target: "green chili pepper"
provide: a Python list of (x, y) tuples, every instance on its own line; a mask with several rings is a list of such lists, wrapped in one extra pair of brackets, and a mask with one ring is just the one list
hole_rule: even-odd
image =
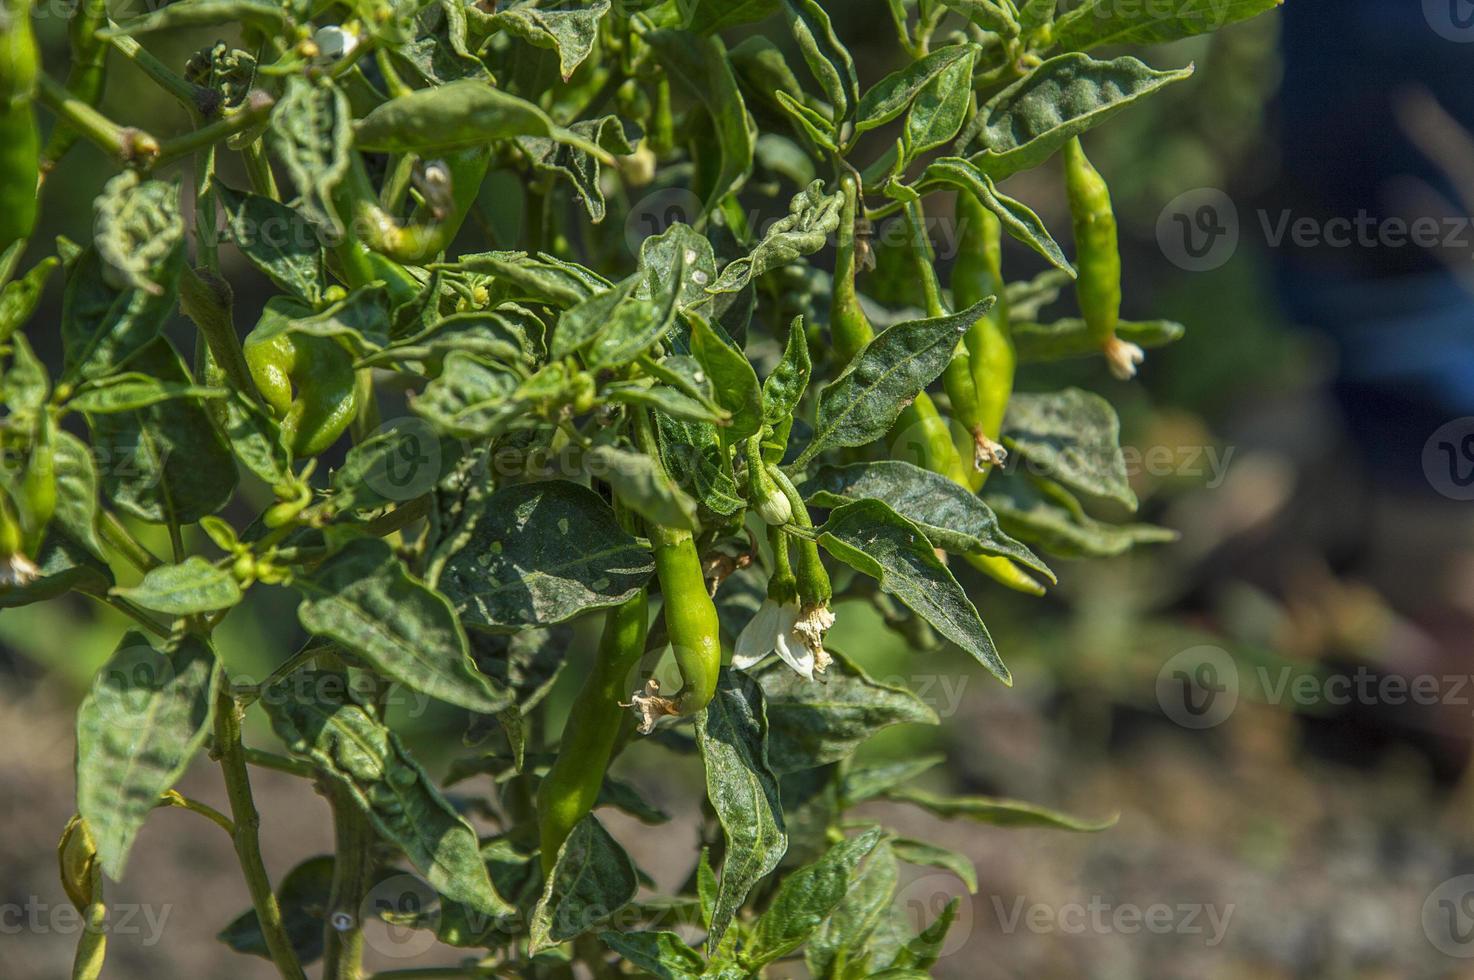
[(491, 151), (489, 146), (449, 153), (444, 160), (430, 162), (424, 169), (423, 191), (425, 203), (409, 221), (401, 222), (382, 208), (359, 159), (355, 156), (350, 182), (353, 186), (353, 211), (357, 233), (369, 248), (402, 264), (421, 264), (433, 258), (451, 244), (473, 205), (489, 167)]
[(26, 553), (34, 555), (38, 551), (46, 529), (55, 511), (57, 502), (57, 480), (51, 440), (51, 427), (49, 419), (43, 419), (37, 429), (36, 439), (31, 448), (21, 486), (24, 515), (23, 525), (25, 529), (24, 546)]
[(643, 691), (634, 692), (630, 705), (641, 716), (640, 731), (649, 735), (660, 716), (691, 715), (705, 707), (714, 695), (721, 663), (720, 622), (706, 582), (701, 560), (690, 532), (651, 524), (647, 529), (653, 547), (657, 576), (661, 586), (665, 627), (683, 684), (673, 698), (661, 697), (657, 681), (650, 680)]
[[(79, 0), (69, 20), (68, 29), (70, 52), (70, 66), (65, 85), (67, 91), (82, 102), (95, 107), (101, 99), (106, 75), (106, 63), (109, 45), (97, 32), (108, 26), (106, 0)], [(80, 138), (79, 130), (59, 121), (47, 141), (41, 156), (40, 172), (47, 174)]]
[(1001, 222), (971, 192), (960, 191), (957, 202), (957, 215), (961, 233), (959, 254), (952, 270), (951, 284), (954, 301), (959, 308), (967, 308), (992, 295), (996, 301), (989, 313), (972, 325), (964, 339), (971, 382), (971, 396), (964, 409), (958, 408), (956, 395), (949, 388), (959, 420), (963, 421), (971, 436), (971, 445), (959, 445), (959, 451), (972, 453), (976, 465), (969, 484), (977, 491), (985, 481), (991, 464), (1002, 464), (1005, 453), (998, 442), (1016, 371), (1016, 356), (1009, 328), (1009, 318), (1001, 269)]
[(844, 196), (838, 233), (836, 260), (831, 292), (830, 327), (836, 359), (841, 365), (846, 364), (873, 339), (873, 330), (859, 302), (855, 284), (857, 268), (857, 227), (860, 220), (858, 183), (852, 175), (846, 174), (841, 180), (841, 190)]
[(3, 22), (0, 26), (0, 190), (0, 253), (16, 242), (28, 238), (34, 229), (37, 213), (37, 184), (40, 160), (39, 132), (34, 112), (34, 93), (39, 71), (39, 56), (30, 19), (31, 0), (0, 0), (3, 5)]
[(1138, 346), (1120, 340), (1116, 335), (1121, 303), (1121, 269), (1117, 225), (1107, 184), (1085, 155), (1077, 137), (1066, 144), (1064, 154), (1067, 194), (1072, 215), (1077, 254), (1078, 278), (1076, 284), (1077, 300), (1091, 338), (1102, 350), (1113, 374), (1124, 380), (1134, 376), (1144, 354)]
[(318, 455), (338, 439), (354, 419), (358, 406), (356, 377), (351, 354), (331, 339), (309, 335), (280, 332), (263, 337), (259, 329), (246, 337), (242, 347), (248, 367), (261, 396), (281, 420), (282, 441), (296, 457), (309, 458)]
[(643, 589), (636, 596), (607, 613), (597, 658), (574, 703), (561, 739), (558, 757), (538, 789), (538, 807), (542, 860), (545, 873), (552, 869), (560, 846), (577, 823), (593, 809), (626, 714), (620, 702), (628, 695), (627, 684), (644, 653), (648, 622), (648, 600)]

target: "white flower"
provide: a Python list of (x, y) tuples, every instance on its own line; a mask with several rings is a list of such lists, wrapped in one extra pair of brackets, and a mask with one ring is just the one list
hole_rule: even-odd
[(822, 647), (826, 634), (835, 622), (835, 616), (827, 606), (816, 606), (804, 610), (794, 627), (796, 633), (803, 638), (804, 643), (814, 657), (814, 670), (822, 675), (833, 660)]
[(1144, 362), (1145, 354), (1140, 346), (1112, 337), (1105, 346), (1104, 353), (1112, 374), (1119, 380), (1129, 380), (1135, 377), (1139, 365)]
[(732, 664), (737, 669), (749, 669), (775, 651), (783, 661), (804, 678), (812, 680), (816, 664), (815, 657), (806, 637), (798, 628), (801, 617), (799, 607), (793, 603), (780, 603), (770, 598), (765, 599), (758, 611), (741, 632), (736, 642)]
[(25, 586), (41, 577), (40, 569), (28, 558), (24, 554), (17, 552), (0, 562), (0, 588), (6, 587)]

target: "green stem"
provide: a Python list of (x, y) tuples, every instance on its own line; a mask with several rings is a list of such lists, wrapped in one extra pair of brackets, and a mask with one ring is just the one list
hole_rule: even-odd
[(233, 838), (235, 831), (232, 821), (222, 813), (205, 803), (187, 797), (171, 789), (162, 796), (158, 805), (162, 807), (172, 807), (182, 809), (199, 814), (217, 825)]
[(258, 90), (250, 93), (244, 106), (238, 111), (179, 136), (166, 140), (161, 144), (151, 166), (156, 168), (201, 149), (212, 147), (231, 136), (249, 129), (262, 121), (270, 114), (275, 101), (266, 93)]
[(132, 619), (140, 625), (156, 635), (165, 638), (170, 637), (170, 631), (155, 621), (127, 600), (113, 596), (96, 596), (103, 602)]
[(255, 193), (279, 202), (280, 195), (275, 178), (266, 155), (262, 139), (258, 138), (240, 150), (250, 182)]
[(146, 132), (117, 124), (84, 101), (74, 96), (61, 85), (43, 73), (38, 77), (36, 92), (39, 101), (58, 118), (71, 126), (104, 151), (124, 163), (149, 163), (159, 151), (158, 141)]
[[(796, 571), (801, 602), (805, 609), (828, 606), (832, 598), (832, 584), (822, 561), (817, 542), (808, 536), (795, 537), (798, 557)], [(813, 524), (801, 495), (788, 476), (775, 466), (768, 470), (775, 483), (788, 499), (793, 512), (793, 524), (807, 531), (813, 528)]]
[(113, 511), (103, 510), (97, 523), (97, 529), (104, 542), (118, 552), (134, 566), (145, 573), (163, 564), (162, 560), (157, 557), (132, 534)]
[(242, 756), (248, 764), (267, 769), (305, 778), (312, 778), (315, 774), (311, 766), (290, 758), (261, 750), (243, 747)]
[(329, 797), (333, 814), (336, 845), (333, 876), (324, 931), (325, 938), (323, 980), (359, 980), (364, 943), (360, 911), (364, 899), (371, 834), (364, 816), (346, 789), (336, 786), (330, 790)]
[(281, 911), (267, 875), (260, 850), (259, 833), (260, 818), (251, 791), (245, 753), (241, 738), (242, 711), (223, 679), (216, 696), (215, 746), (226, 784), (234, 825), (233, 839), (237, 856), (246, 880), (261, 931), (273, 962), (284, 980), (305, 980), (305, 975), (297, 960), (283, 923)]
[[(126, 35), (115, 35), (108, 39), (117, 51), (132, 62), (153, 81), (193, 112), (198, 112), (205, 108), (205, 101), (214, 97), (214, 93), (207, 89), (194, 85), (171, 70), (161, 61), (146, 50), (138, 41)], [(116, 24), (109, 20), (109, 26), (116, 28)]]

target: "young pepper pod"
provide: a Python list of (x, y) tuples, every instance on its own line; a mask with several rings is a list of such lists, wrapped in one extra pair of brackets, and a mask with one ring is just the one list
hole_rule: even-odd
[(1002, 465), (1007, 454), (999, 442), (1005, 412), (1013, 390), (1016, 356), (1009, 328), (1009, 318), (1001, 269), (1001, 222), (969, 191), (961, 190), (957, 198), (957, 214), (960, 230), (960, 250), (951, 274), (951, 289), (957, 308), (968, 308), (990, 296), (996, 298), (991, 310), (971, 326), (964, 338), (972, 392), (965, 411), (958, 409), (957, 398), (949, 388), (959, 420), (964, 422), (971, 436), (971, 446), (959, 446), (959, 451), (971, 451), (976, 467), (969, 481), (974, 490), (980, 489), (992, 465)]
[(39, 55), (32, 27), (30, 0), (0, 0), (3, 5), (3, 20), (0, 24), (0, 190), (0, 253), (32, 234), (37, 216), (37, 184), (40, 162), (40, 137), (34, 110), (34, 93), (39, 71)]
[(329, 338), (279, 331), (264, 334), (259, 326), (243, 342), (243, 351), (251, 376), (266, 403), (279, 418), (283, 443), (297, 458), (313, 458), (334, 444), (352, 422), (358, 409), (358, 394), (353, 359), (349, 352)]
[(1121, 303), (1121, 267), (1117, 225), (1107, 184), (1087, 158), (1079, 139), (1075, 138), (1065, 145), (1064, 156), (1067, 195), (1072, 216), (1077, 254), (1078, 277), (1076, 287), (1077, 300), (1091, 339), (1102, 351), (1113, 374), (1124, 381), (1133, 377), (1144, 356), (1140, 347), (1119, 339), (1116, 335)]
[[(97, 33), (108, 26), (106, 0), (79, 0), (68, 22), (70, 65), (65, 85), (67, 92), (85, 104), (95, 107), (101, 99), (106, 75), (106, 63), (110, 45)], [(73, 147), (80, 137), (80, 131), (60, 121), (52, 131), (41, 154), (40, 168), (43, 174), (51, 171), (62, 157)]]
[(577, 823), (593, 809), (627, 713), (620, 702), (627, 693), (626, 686), (644, 654), (648, 623), (648, 599), (643, 589), (632, 598), (607, 613), (596, 660), (572, 706), (555, 762), (538, 788), (537, 804), (543, 872), (550, 871), (564, 841)]
[(641, 717), (640, 732), (649, 735), (660, 716), (692, 715), (706, 706), (714, 695), (721, 663), (720, 622), (707, 585), (700, 556), (690, 531), (650, 525), (648, 529), (664, 603), (663, 612), (667, 633), (683, 685), (673, 698), (660, 697), (657, 683), (651, 679), (644, 690), (634, 692), (630, 704)]

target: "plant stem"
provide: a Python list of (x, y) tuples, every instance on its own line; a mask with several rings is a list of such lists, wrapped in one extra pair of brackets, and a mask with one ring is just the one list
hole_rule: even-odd
[(230, 819), (220, 812), (207, 804), (184, 796), (176, 791), (170, 790), (163, 794), (158, 805), (162, 807), (174, 807), (197, 813), (213, 822), (233, 838), (235, 833), (234, 825)]
[(112, 156), (125, 163), (150, 161), (160, 150), (156, 139), (147, 133), (137, 129), (118, 125), (83, 100), (72, 95), (61, 85), (43, 73), (38, 77), (36, 92), (39, 101), (58, 117)]
[(103, 602), (132, 619), (159, 637), (166, 638), (170, 636), (170, 631), (155, 621), (129, 602), (121, 598), (113, 596), (96, 596)]
[(269, 94), (257, 90), (250, 93), (245, 106), (230, 115), (163, 142), (151, 166), (156, 168), (195, 151), (213, 146), (229, 137), (252, 127), (267, 118), (275, 102)]
[(333, 814), (336, 844), (333, 877), (325, 925), (325, 938), (323, 980), (359, 980), (364, 941), (360, 912), (364, 900), (370, 832), (364, 817), (347, 791), (336, 786), (330, 790), (329, 799)]
[(163, 564), (150, 550), (137, 540), (113, 511), (103, 510), (97, 525), (98, 532), (105, 542), (141, 571), (147, 572)]
[[(174, 72), (150, 53), (136, 40), (126, 35), (119, 35), (108, 38), (114, 48), (192, 112), (202, 111), (204, 99), (215, 95), (211, 91), (192, 84)], [(117, 27), (110, 20), (109, 27)]]
[(280, 201), (280, 195), (273, 172), (265, 152), (262, 139), (257, 138), (242, 149), (241, 153), (250, 182), (255, 193), (269, 198), (274, 201)]
[(240, 865), (245, 876), (261, 931), (273, 961), (284, 980), (305, 980), (305, 975), (297, 960), (284, 926), (279, 906), (262, 861), (259, 839), (260, 818), (253, 799), (241, 736), (242, 711), (223, 678), (216, 696), (215, 745), (226, 784), (234, 825), (233, 839)]
[(282, 756), (262, 750), (247, 748), (243, 748), (243, 759), (251, 765), (305, 778), (310, 778), (315, 774), (310, 765)]

